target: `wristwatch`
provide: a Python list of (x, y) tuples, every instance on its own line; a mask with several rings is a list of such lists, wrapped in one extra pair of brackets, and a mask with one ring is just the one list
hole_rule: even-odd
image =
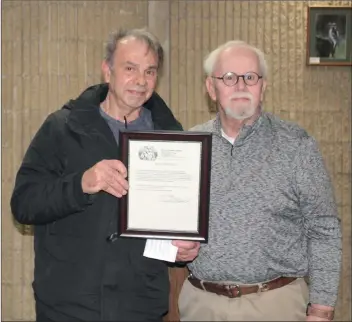
[(311, 303), (308, 303), (306, 311), (306, 315), (316, 316), (317, 317), (327, 319), (331, 321), (333, 320), (334, 316), (334, 311), (322, 310), (316, 308), (311, 305)]

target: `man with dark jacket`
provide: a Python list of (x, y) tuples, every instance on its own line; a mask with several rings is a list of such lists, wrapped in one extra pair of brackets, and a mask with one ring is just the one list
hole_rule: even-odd
[[(35, 296), (37, 321), (161, 321), (168, 308), (169, 284), (167, 266), (165, 262), (143, 257), (145, 239), (117, 238), (118, 201), (128, 190), (127, 171), (118, 154), (118, 140), (119, 130), (126, 128), (133, 130), (182, 130), (181, 126), (164, 102), (154, 91), (157, 81), (157, 75), (163, 61), (163, 49), (153, 35), (143, 30), (131, 30), (113, 34), (106, 47), (106, 56), (102, 64), (102, 70), (106, 83), (90, 87), (75, 100), (71, 100), (60, 110), (50, 114), (31, 142), (17, 175), (11, 202), (12, 212), (19, 223), (35, 225), (35, 266), (33, 287)], [(182, 241), (172, 241), (178, 248), (177, 261), (189, 261), (194, 259), (198, 253), (199, 243)]]

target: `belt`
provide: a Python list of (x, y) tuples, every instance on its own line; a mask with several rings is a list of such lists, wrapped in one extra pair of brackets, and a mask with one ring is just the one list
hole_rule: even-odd
[(197, 288), (202, 290), (231, 298), (235, 298), (239, 297), (253, 293), (258, 293), (267, 291), (279, 288), (287, 285), (297, 279), (296, 277), (280, 277), (275, 279), (268, 282), (251, 285), (246, 285), (230, 284), (228, 285), (202, 281), (198, 279), (191, 274), (188, 279), (191, 284)]

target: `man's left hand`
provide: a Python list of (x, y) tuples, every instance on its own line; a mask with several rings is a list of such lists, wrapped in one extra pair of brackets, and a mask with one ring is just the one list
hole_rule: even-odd
[[(316, 315), (322, 315), (318, 312), (320, 311), (324, 313), (324, 311), (327, 312), (332, 312), (334, 308), (330, 306), (328, 306), (312, 303), (314, 304), (310, 304), (312, 310), (313, 309), (314, 309), (318, 311)], [(309, 312), (309, 309), (308, 312), (313, 314), (307, 316), (306, 318), (306, 322), (321, 321), (332, 321), (323, 317), (315, 316), (313, 312)]]
[(197, 257), (199, 250), (200, 246), (199, 242), (186, 241), (180, 240), (173, 240), (172, 243), (174, 246), (178, 247), (178, 250), (177, 254), (176, 261), (184, 261), (182, 262), (192, 261)]

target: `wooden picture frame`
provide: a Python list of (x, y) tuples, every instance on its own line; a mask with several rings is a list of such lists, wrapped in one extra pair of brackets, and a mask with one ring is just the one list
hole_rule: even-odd
[(128, 237), (162, 239), (173, 239), (192, 240), (207, 243), (208, 237), (211, 160), (212, 134), (204, 132), (158, 131), (127, 131), (120, 131), (119, 144), (120, 158), (127, 168), (129, 187), (128, 193), (121, 198), (119, 206), (118, 235), (122, 237)]
[(307, 65), (338, 66), (352, 66), (352, 8), (348, 6), (308, 6), (307, 11), (307, 52), (306, 59)]

